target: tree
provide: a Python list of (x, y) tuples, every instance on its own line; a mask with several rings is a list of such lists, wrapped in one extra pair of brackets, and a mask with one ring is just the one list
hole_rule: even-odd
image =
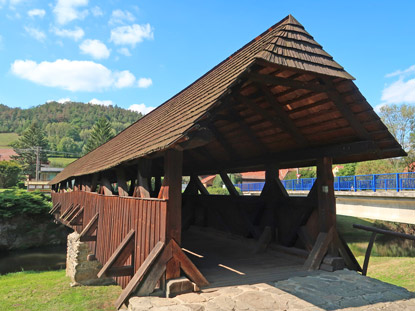
[(414, 170), (415, 166), (411, 164), (415, 162), (415, 107), (409, 105), (403, 104), (401, 105), (389, 105), (381, 107), (379, 114), (386, 126), (408, 154), (408, 156), (398, 161), (394, 160), (390, 160), (391, 164), (397, 169), (402, 167), (399, 162), (403, 162), (405, 167), (409, 170)]
[(103, 144), (113, 137), (113, 131), (110, 123), (105, 117), (101, 117), (93, 127), (90, 137), (84, 147), (84, 153), (87, 153), (95, 149)]
[(44, 131), (40, 128), (36, 122), (33, 122), (29, 128), (23, 132), (22, 136), (13, 144), (13, 149), (18, 155), (12, 158), (16, 160), (22, 165), (24, 174), (28, 174), (30, 177), (34, 177), (36, 170), (37, 150), (39, 150), (39, 158), (40, 164), (47, 163), (47, 156), (44, 150), (48, 150), (48, 143), (45, 136)]
[(77, 154), (80, 152), (80, 149), (77, 143), (70, 137), (63, 137), (57, 146), (57, 151), (70, 153)]
[(346, 163), (343, 168), (338, 171), (337, 176), (351, 176), (355, 175), (355, 174), (357, 163)]
[(21, 178), (21, 173), (22, 169), (20, 165), (15, 161), (0, 161), (0, 188), (9, 188), (17, 185), (18, 182)]
[[(307, 167), (305, 168), (300, 168), (299, 170), (300, 178), (314, 178), (317, 176), (316, 173), (316, 168), (314, 167)], [(296, 172), (297, 171), (291, 171), (289, 172), (288, 172), (284, 179), (285, 180), (297, 179)]]

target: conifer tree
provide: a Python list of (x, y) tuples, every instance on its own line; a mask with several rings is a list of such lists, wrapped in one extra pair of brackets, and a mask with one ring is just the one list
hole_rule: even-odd
[(12, 157), (16, 160), (22, 165), (23, 169), (23, 173), (28, 175), (35, 178), (37, 155), (37, 150), (39, 150), (39, 157), (40, 165), (48, 162), (46, 151), (44, 151), (48, 149), (48, 143), (44, 132), (36, 122), (33, 122), (29, 128), (23, 132), (22, 136), (13, 144), (13, 148), (17, 155)]
[(93, 127), (92, 131), (88, 140), (85, 146), (84, 147), (84, 152), (85, 154), (95, 149), (106, 142), (113, 137), (113, 131), (110, 123), (104, 116), (97, 121)]

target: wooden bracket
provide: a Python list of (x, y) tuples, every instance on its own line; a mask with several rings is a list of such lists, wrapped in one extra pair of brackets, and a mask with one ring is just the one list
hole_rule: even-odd
[(73, 218), (81, 207), (80, 204), (76, 204), (74, 207), (63, 219), (68, 225), (69, 223)]
[(236, 189), (226, 172), (222, 171), (221, 173), (220, 171), (220, 176), (222, 180), (230, 194), (230, 195), (235, 196), (239, 196), (239, 192)]
[(135, 238), (135, 232), (132, 228), (128, 234), (127, 234), (107, 261), (97, 275), (98, 278), (105, 277), (114, 276), (118, 276), (133, 275), (134, 271), (133, 266), (128, 266), (124, 267), (123, 265), (131, 255), (134, 257)]
[(53, 215), (55, 213), (61, 208), (61, 204), (59, 201), (58, 204), (57, 202), (49, 212), (49, 214)]
[(73, 226), (74, 225), (82, 225), (83, 223), (83, 217), (84, 207), (81, 207), (71, 220), (69, 221), (69, 225)]
[(324, 257), (328, 250), (329, 246), (333, 239), (334, 227), (331, 227), (329, 231), (327, 232), (320, 232), (314, 245), (312, 250), (309, 255), (304, 265), (304, 268), (310, 271), (311, 270), (316, 270), (319, 268), (322, 261)]
[(80, 233), (79, 240), (82, 242), (92, 241), (96, 241), (97, 240), (97, 236), (92, 236), (93, 232), (97, 230), (98, 226), (98, 221), (99, 215), (100, 214), (96, 213), (89, 222), (84, 228), (82, 232)]
[(209, 285), (209, 283), (197, 268), (185, 254), (175, 240), (171, 239), (169, 243), (165, 246), (164, 242), (158, 242), (122, 292), (115, 304), (115, 305), (118, 310), (129, 297), (131, 293), (136, 292), (137, 296), (147, 296), (152, 293), (157, 283), (163, 276), (166, 271), (167, 264), (171, 259), (175, 259), (180, 265), (180, 267), (187, 276), (200, 287)]
[(74, 206), (73, 202), (61, 215), (60, 218), (62, 219), (71, 211)]

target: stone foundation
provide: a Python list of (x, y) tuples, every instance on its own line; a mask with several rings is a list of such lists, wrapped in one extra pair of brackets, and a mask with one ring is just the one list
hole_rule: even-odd
[(88, 261), (88, 255), (90, 255), (90, 251), (87, 242), (79, 242), (79, 234), (75, 232), (67, 236), (67, 250), (66, 271), (66, 275), (71, 278), (71, 286), (84, 285), (103, 285), (114, 284), (114, 280), (111, 278), (103, 278), (101, 279), (97, 278), (97, 274), (100, 270), (102, 268), (102, 264), (96, 260)]

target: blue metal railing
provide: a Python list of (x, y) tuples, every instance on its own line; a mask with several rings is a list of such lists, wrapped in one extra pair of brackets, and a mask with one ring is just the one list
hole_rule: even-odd
[[(371, 174), (369, 175), (343, 176), (335, 177), (334, 182), (334, 187), (335, 191), (372, 191), (376, 192), (378, 190), (394, 190), (398, 192), (402, 190), (415, 190), (415, 172), (410, 172), (408, 173)], [(283, 180), (282, 183), (287, 190), (298, 191), (309, 191), (312, 187), (316, 179), (317, 178), (299, 178), (301, 179)], [(255, 182), (251, 183), (244, 183), (234, 185), (240, 188), (242, 192), (262, 191), (265, 183), (263, 182)]]

